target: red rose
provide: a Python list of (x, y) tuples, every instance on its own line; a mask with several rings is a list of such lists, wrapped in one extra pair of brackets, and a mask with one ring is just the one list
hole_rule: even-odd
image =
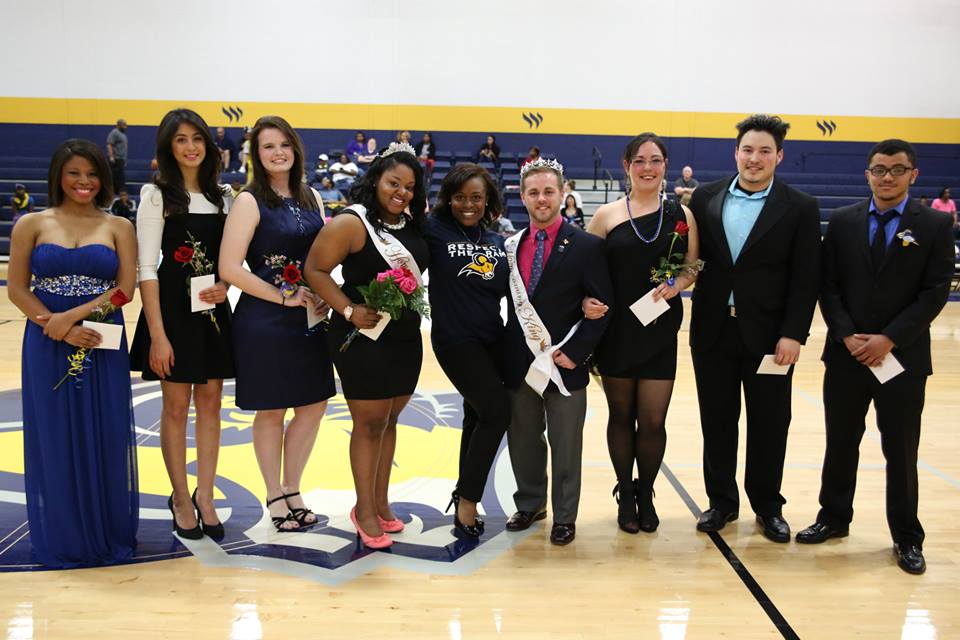
[(194, 250), (190, 247), (184, 245), (178, 248), (175, 253), (174, 256), (175, 261), (182, 263), (189, 263), (192, 259), (194, 254)]
[(689, 230), (688, 224), (682, 221), (677, 221), (674, 232), (682, 236), (687, 234)]
[(283, 278), (287, 283), (296, 284), (300, 281), (302, 275), (300, 270), (295, 264), (288, 264), (283, 271)]
[(124, 293), (122, 289), (117, 289), (110, 298), (110, 302), (113, 306), (118, 308), (121, 307), (127, 303), (130, 302), (130, 298)]

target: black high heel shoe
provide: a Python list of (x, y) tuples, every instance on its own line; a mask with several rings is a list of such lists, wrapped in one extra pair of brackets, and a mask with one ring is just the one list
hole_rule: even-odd
[(475, 516), (475, 525), (469, 525), (465, 524), (459, 520), (458, 511), (460, 496), (455, 490), (451, 495), (451, 499), (444, 513), (449, 512), (451, 507), (454, 507), (454, 524), (455, 528), (467, 536), (473, 538), (478, 538), (483, 534), (485, 527), (484, 522), (479, 516)]
[(195, 489), (191, 497), (191, 500), (196, 510), (198, 523), (201, 527), (204, 534), (214, 539), (222, 539), (225, 535), (223, 524), (219, 522), (214, 525), (209, 525), (204, 522), (198, 505), (196, 499), (197, 488)]
[(640, 486), (640, 480), (634, 479), (634, 491), (639, 517), (639, 526), (642, 531), (650, 533), (656, 531), (660, 522), (653, 501), (655, 494), (653, 486), (645, 488)]
[(637, 534), (640, 530), (641, 526), (639, 521), (637, 507), (634, 492), (635, 487), (632, 481), (625, 483), (619, 483), (614, 486), (612, 494), (615, 498), (618, 505), (618, 511), (617, 520), (619, 528), (625, 532), (632, 534)]
[(168, 507), (173, 517), (172, 521), (173, 529), (179, 537), (192, 540), (199, 540), (204, 536), (198, 520), (198, 524), (194, 528), (186, 529), (180, 527), (176, 520), (176, 516), (173, 507), (173, 495), (172, 493), (168, 499)]

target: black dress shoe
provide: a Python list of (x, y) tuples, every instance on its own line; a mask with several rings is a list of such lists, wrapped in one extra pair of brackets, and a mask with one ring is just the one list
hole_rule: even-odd
[(896, 556), (898, 566), (904, 571), (911, 574), (918, 575), (923, 574), (926, 569), (926, 563), (920, 547), (916, 545), (908, 544), (894, 544), (893, 549)]
[(738, 512), (725, 512), (715, 508), (711, 508), (701, 514), (696, 527), (698, 531), (707, 532), (713, 532), (721, 530), (727, 522), (735, 521), (738, 517)]
[(758, 515), (756, 518), (757, 524), (761, 527), (763, 535), (768, 539), (774, 542), (782, 543), (786, 543), (790, 541), (790, 529), (788, 523), (781, 515), (775, 514), (766, 517)]
[(800, 532), (796, 535), (796, 542), (803, 544), (819, 544), (831, 538), (840, 538), (848, 536), (848, 529), (837, 529), (829, 525), (820, 522), (816, 522)]
[(555, 545), (562, 546), (571, 543), (575, 537), (575, 524), (573, 523), (566, 524), (558, 523), (554, 523), (550, 536), (550, 542)]
[(547, 515), (545, 510), (537, 511), (518, 511), (510, 516), (506, 524), (506, 529), (510, 531), (522, 531), (527, 529), (536, 521), (544, 519)]

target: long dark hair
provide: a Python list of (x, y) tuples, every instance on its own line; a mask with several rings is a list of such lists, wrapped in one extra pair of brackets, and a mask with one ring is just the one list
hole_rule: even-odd
[(366, 173), (355, 181), (350, 191), (350, 198), (353, 203), (366, 207), (366, 217), (378, 233), (384, 229), (383, 222), (380, 215), (380, 206), (377, 198), (376, 187), (384, 172), (398, 165), (405, 165), (413, 171), (415, 179), (415, 184), (413, 198), (408, 206), (412, 216), (412, 222), (415, 230), (420, 231), (425, 220), (426, 198), (426, 191), (423, 171), (417, 158), (411, 153), (404, 151), (398, 151), (384, 157), (378, 155), (370, 165)]
[(188, 214), (190, 197), (186, 189), (181, 171), (172, 151), (172, 142), (181, 124), (187, 124), (195, 128), (203, 138), (205, 149), (205, 156), (198, 169), (198, 179), (201, 191), (208, 201), (216, 206), (221, 216), (224, 212), (224, 201), (223, 192), (219, 184), (220, 154), (207, 124), (200, 115), (190, 109), (178, 108), (167, 113), (161, 121), (158, 129), (156, 141), (156, 157), (159, 170), (154, 180), (162, 195), (164, 216), (183, 215)]
[(67, 140), (59, 145), (52, 156), (48, 172), (48, 193), (49, 203), (51, 207), (59, 206), (64, 200), (64, 194), (62, 184), (62, 174), (64, 165), (73, 157), (78, 156), (85, 158), (95, 167), (100, 183), (100, 189), (95, 197), (95, 203), (98, 208), (106, 208), (113, 199), (112, 177), (109, 166), (99, 146), (89, 140), (75, 138)]
[(471, 179), (478, 178), (483, 182), (486, 200), (485, 210), (479, 222), (480, 227), (485, 229), (491, 226), (494, 220), (502, 214), (503, 206), (500, 194), (488, 171), (479, 165), (471, 163), (460, 163), (449, 172), (442, 182), (432, 214), (438, 218), (452, 218), (451, 202), (454, 195)]
[(274, 128), (285, 136), (291, 145), (294, 157), (289, 176), (288, 187), (292, 197), (303, 210), (319, 210), (320, 206), (309, 187), (303, 182), (305, 159), (304, 147), (300, 136), (283, 117), (267, 115), (258, 119), (253, 128), (250, 139), (250, 154), (253, 170), (253, 179), (245, 189), (269, 207), (274, 208), (283, 206), (283, 199), (271, 188), (267, 172), (259, 156), (259, 135), (265, 129)]

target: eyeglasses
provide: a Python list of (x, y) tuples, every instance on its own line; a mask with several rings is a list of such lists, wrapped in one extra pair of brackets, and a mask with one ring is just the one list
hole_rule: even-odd
[(648, 166), (654, 169), (658, 169), (664, 165), (664, 160), (660, 158), (655, 158), (648, 160), (638, 158), (634, 158), (631, 162), (634, 166), (640, 167), (644, 166)]
[(888, 173), (895, 177), (900, 177), (912, 170), (915, 168), (902, 165), (895, 165), (889, 168), (881, 165), (877, 165), (868, 168), (869, 173), (874, 177), (881, 178), (887, 175)]

